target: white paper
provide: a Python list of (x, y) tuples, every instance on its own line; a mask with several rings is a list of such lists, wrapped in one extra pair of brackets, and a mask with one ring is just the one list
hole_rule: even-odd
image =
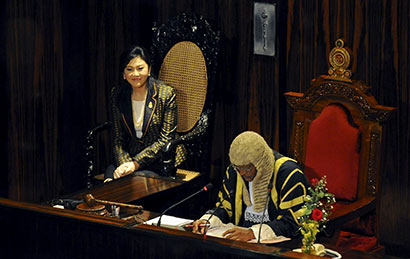
[[(176, 217), (175, 216), (163, 215), (161, 219), (161, 226), (171, 226), (180, 227), (184, 226), (193, 222), (193, 220)], [(145, 222), (143, 223), (150, 225), (157, 225), (159, 218), (160, 217), (156, 217)]]

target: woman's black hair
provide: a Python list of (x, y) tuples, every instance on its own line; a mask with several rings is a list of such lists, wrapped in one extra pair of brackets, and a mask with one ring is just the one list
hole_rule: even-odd
[(150, 68), (152, 64), (152, 63), (150, 55), (148, 51), (148, 50), (141, 46), (134, 46), (124, 51), (120, 57), (120, 74), (122, 75), (126, 66), (127, 66), (130, 61), (131, 60), (136, 57), (141, 57), (141, 59), (145, 61)]

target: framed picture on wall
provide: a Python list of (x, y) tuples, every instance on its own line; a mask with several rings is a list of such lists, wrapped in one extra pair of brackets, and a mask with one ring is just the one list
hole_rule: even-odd
[(253, 37), (254, 35), (254, 54), (270, 56), (275, 56), (275, 49), (276, 27), (276, 4), (258, 3), (255, 2), (254, 4)]

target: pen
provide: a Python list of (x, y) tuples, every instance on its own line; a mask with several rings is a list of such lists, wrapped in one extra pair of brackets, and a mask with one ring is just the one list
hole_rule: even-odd
[[(199, 224), (199, 227), (208, 227), (211, 225), (209, 224)], [(192, 224), (189, 224), (184, 227), (191, 228), (194, 226)]]

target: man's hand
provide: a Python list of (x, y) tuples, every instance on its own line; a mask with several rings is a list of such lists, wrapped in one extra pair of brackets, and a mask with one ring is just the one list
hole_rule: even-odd
[(207, 230), (208, 226), (205, 224), (209, 223), (204, 219), (199, 219), (201, 220), (197, 220), (192, 223), (193, 227), (192, 232), (195, 233), (200, 234), (204, 234)]
[(248, 228), (239, 228), (235, 227), (224, 232), (223, 235), (225, 238), (235, 240), (242, 241), (246, 242), (255, 238), (254, 234), (252, 230)]
[(114, 172), (114, 179), (116, 179), (122, 177), (131, 173), (138, 169), (139, 166), (138, 163), (134, 162), (126, 162), (117, 167), (115, 171)]

